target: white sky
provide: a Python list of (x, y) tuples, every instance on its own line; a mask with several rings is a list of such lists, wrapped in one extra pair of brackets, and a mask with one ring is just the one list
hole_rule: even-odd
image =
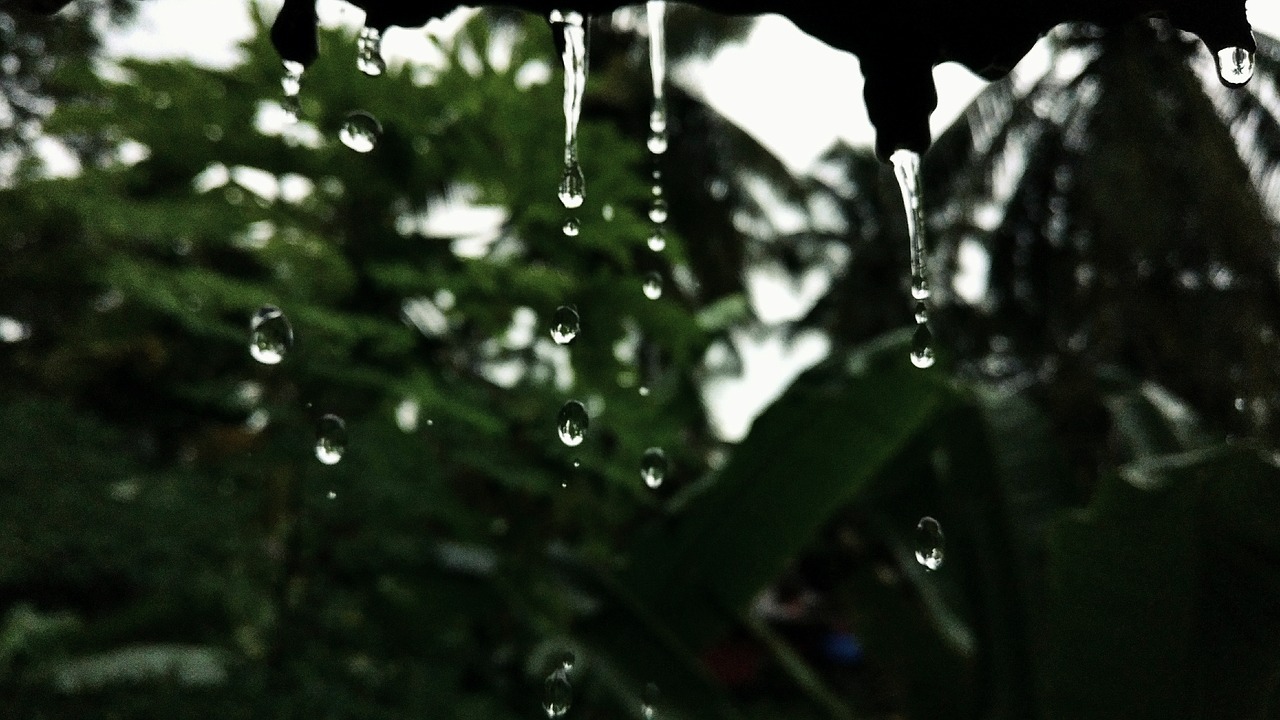
[[(862, 102), (862, 78), (856, 57), (835, 50), (801, 33), (792, 23), (776, 15), (763, 17), (745, 43), (724, 49), (708, 61), (678, 71), (671, 79), (701, 96), (752, 135), (798, 173), (806, 170), (838, 137), (855, 146), (870, 147), (875, 137)], [(136, 24), (108, 37), (107, 48), (110, 54), (158, 58), (186, 57), (211, 66), (228, 66), (237, 62), (235, 43), (252, 32), (247, 0), (150, 0), (142, 4)], [(788, 386), (795, 376), (827, 354), (826, 339), (810, 333), (789, 346), (776, 337), (762, 340), (735, 337), (743, 356), (744, 372), (740, 379), (719, 381), (706, 388), (707, 400), (720, 435), (730, 441), (743, 438), (755, 416)], [(986, 83), (959, 65), (947, 64), (934, 69), (940, 103), (931, 120), (935, 136), (957, 117)], [(430, 63), (437, 58), (421, 30), (390, 30), (384, 40), (384, 55), (393, 63), (397, 58)], [(1275, 0), (1248, 0), (1249, 16), (1255, 30), (1280, 38), (1280, 3)], [(360, 26), (363, 14), (340, 0), (320, 0), (318, 8), (322, 24)], [(443, 21), (431, 21), (426, 32), (446, 35), (465, 15), (456, 13)], [(796, 298), (769, 297), (771, 306), (796, 305)], [(281, 1), (264, 0), (271, 18)], [(831, 93), (832, 82), (845, 82), (846, 92)], [(1028, 56), (1027, 64), (1043, 63), (1043, 58)], [(804, 311), (792, 308), (788, 315)]]

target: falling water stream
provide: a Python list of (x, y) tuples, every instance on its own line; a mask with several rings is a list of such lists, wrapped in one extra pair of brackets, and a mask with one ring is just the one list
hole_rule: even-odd
[(646, 8), (646, 13), (649, 33), (650, 63), (653, 99), (649, 123), (650, 133), (648, 141), (648, 149), (655, 155), (663, 154), (667, 148), (667, 113), (665, 95), (666, 60), (665, 39), (665, 2), (661, 0), (648, 0)]
[(912, 341), (911, 360), (916, 367), (927, 368), (933, 365), (935, 359), (929, 322), (927, 301), (931, 295), (927, 274), (923, 215), (920, 185), (920, 156), (913, 151), (900, 148), (889, 157), (902, 194), (908, 229), (910, 249), (911, 294), (915, 302), (915, 319), (917, 327)]
[(290, 122), (298, 122), (300, 111), (300, 104), (299, 97), (302, 78), (305, 68), (303, 64), (295, 61), (283, 60), (284, 73), (281, 79), (283, 94), (282, 106)]
[(554, 33), (559, 33), (563, 40), (562, 59), (564, 74), (564, 91), (563, 108), (565, 120), (565, 141), (563, 173), (558, 192), (559, 199), (566, 209), (576, 209), (583, 204), (585, 192), (585, 182), (578, 158), (578, 128), (587, 76), (586, 53), (586, 28), (583, 16), (578, 12), (557, 10), (550, 13), (549, 20)]

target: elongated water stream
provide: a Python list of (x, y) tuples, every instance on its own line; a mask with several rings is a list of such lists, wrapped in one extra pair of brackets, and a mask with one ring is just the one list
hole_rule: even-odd
[(565, 120), (565, 134), (564, 167), (558, 195), (563, 206), (568, 209), (575, 209), (583, 204), (585, 192), (585, 182), (578, 158), (578, 128), (587, 76), (586, 51), (586, 28), (583, 16), (578, 12), (557, 10), (550, 13), (549, 19), (554, 33), (558, 33), (562, 39), (562, 59), (564, 74), (563, 108)]
[(889, 157), (902, 195), (907, 222), (910, 246), (911, 293), (915, 303), (915, 319), (917, 326), (912, 344), (911, 359), (914, 365), (921, 368), (931, 367), (934, 362), (932, 335), (928, 325), (928, 310), (927, 301), (931, 295), (927, 273), (923, 215), (920, 185), (920, 156), (913, 151), (900, 148)]

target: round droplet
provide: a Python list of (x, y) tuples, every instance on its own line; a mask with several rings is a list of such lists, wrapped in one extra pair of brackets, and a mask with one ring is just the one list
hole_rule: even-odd
[(916, 303), (915, 308), (914, 316), (917, 324), (925, 324), (928, 320), (928, 310), (926, 304), (921, 301)]
[(339, 137), (342, 143), (356, 152), (367, 153), (373, 150), (382, 131), (380, 124), (371, 114), (361, 111), (356, 111), (347, 116), (339, 132)]
[(582, 205), (585, 195), (585, 180), (580, 165), (575, 161), (566, 163), (558, 192), (558, 196), (563, 206), (568, 209), (574, 209)]
[(657, 300), (662, 296), (663, 290), (663, 281), (661, 275), (656, 271), (648, 274), (645, 279), (643, 286), (644, 295), (651, 300)]
[(315, 449), (315, 454), (318, 460), (326, 465), (333, 465), (338, 463), (342, 458), (346, 450), (347, 442), (347, 433), (345, 423), (340, 417), (332, 414), (326, 414), (320, 420), (317, 426)]
[(656, 684), (652, 683), (647, 683), (641, 698), (642, 704), (641, 708), (643, 716), (648, 720), (652, 720), (655, 716), (660, 693)]
[(578, 458), (574, 458), (572, 461), (572, 466), (575, 468), (580, 468), (581, 466), (581, 460)]
[(252, 358), (263, 364), (272, 365), (280, 363), (293, 344), (293, 330), (287, 318), (278, 307), (267, 305), (259, 309), (251, 320), (251, 330), (249, 347)]
[(647, 242), (649, 248), (654, 252), (662, 252), (666, 246), (666, 241), (665, 236), (661, 229), (655, 228)]
[(589, 419), (585, 408), (581, 402), (572, 399), (564, 405), (558, 414), (557, 423), (557, 429), (560, 440), (567, 446), (573, 447), (582, 443), (589, 424)]
[(359, 34), (357, 42), (357, 65), (360, 71), (369, 77), (375, 77), (384, 73), (386, 69), (386, 63), (381, 53), (382, 34), (377, 28), (363, 27)]
[(566, 673), (572, 671), (576, 661), (576, 657), (572, 651), (567, 650), (560, 653), (557, 658), (557, 661), (561, 669), (563, 669)]
[(912, 364), (922, 369), (931, 367), (935, 361), (934, 351), (932, 345), (932, 335), (926, 324), (919, 324), (913, 336), (910, 356)]
[(666, 221), (668, 216), (668, 207), (665, 199), (659, 197), (654, 200), (649, 211), (649, 217), (652, 222), (661, 224)]
[(330, 489), (326, 494), (326, 498), (330, 500), (336, 499), (337, 495), (336, 491)]
[(574, 308), (567, 306), (560, 306), (553, 315), (551, 326), (551, 334), (555, 342), (560, 345), (569, 344), (576, 336), (580, 329), (580, 316)]
[(651, 447), (643, 453), (641, 461), (640, 474), (646, 485), (653, 490), (660, 487), (664, 481), (668, 468), (668, 462), (664, 451), (657, 447)]
[(943, 563), (945, 546), (944, 537), (940, 524), (933, 518), (926, 516), (919, 521), (916, 531), (916, 544), (915, 555), (917, 562), (928, 570), (933, 571), (939, 569)]
[(563, 234), (568, 237), (575, 237), (579, 235), (580, 229), (580, 225), (578, 219), (575, 217), (570, 217), (564, 221), (562, 228)]
[(649, 387), (645, 385), (638, 386), (638, 394), (643, 397), (647, 397), (650, 395), (650, 391)]
[(665, 130), (651, 132), (647, 141), (647, 147), (652, 154), (659, 155), (664, 154), (668, 148), (668, 139)]
[(563, 716), (568, 712), (572, 698), (572, 689), (565, 670), (561, 668), (551, 673), (546, 680), (543, 707), (550, 719)]
[(649, 122), (650, 130), (655, 133), (661, 133), (666, 131), (667, 125), (667, 118), (665, 109), (656, 106), (651, 112)]
[(929, 298), (931, 294), (927, 278), (922, 275), (913, 275), (912, 279), (911, 290), (912, 297), (917, 300), (924, 300)]
[(606, 204), (602, 206), (601, 214), (603, 219), (607, 222), (613, 221), (615, 214), (615, 208), (610, 204)]
[(1254, 53), (1244, 48), (1238, 47), (1227, 47), (1217, 52), (1215, 56), (1219, 76), (1222, 82), (1228, 86), (1237, 87), (1246, 84), (1252, 77), (1255, 65)]

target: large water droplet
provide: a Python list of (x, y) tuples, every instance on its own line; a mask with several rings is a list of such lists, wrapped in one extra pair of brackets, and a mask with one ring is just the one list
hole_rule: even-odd
[(652, 131), (648, 137), (647, 142), (647, 147), (652, 154), (659, 155), (664, 154), (668, 148), (668, 138), (665, 130), (661, 131)]
[(557, 431), (560, 439), (566, 446), (573, 447), (582, 443), (589, 424), (588, 414), (582, 403), (576, 400), (571, 400), (566, 403), (559, 412), (557, 420)]
[(662, 252), (666, 246), (666, 241), (665, 236), (661, 228), (657, 227), (653, 231), (649, 237), (647, 243), (650, 250), (654, 252)]
[(641, 476), (647, 486), (652, 489), (660, 487), (664, 481), (668, 468), (668, 463), (665, 453), (661, 448), (652, 447), (643, 452), (640, 470)]
[(272, 365), (280, 363), (293, 344), (293, 330), (287, 318), (278, 307), (267, 305), (259, 309), (251, 320), (249, 349), (253, 358), (263, 364)]
[(580, 329), (580, 316), (574, 308), (567, 306), (560, 306), (552, 316), (551, 329), (551, 334), (555, 342), (560, 345), (568, 344), (576, 337)]
[(1249, 82), (1253, 75), (1255, 64), (1254, 53), (1244, 48), (1238, 47), (1227, 47), (1217, 52), (1215, 56), (1219, 77), (1224, 84), (1234, 87), (1239, 87)]
[(915, 322), (919, 325), (925, 324), (929, 319), (927, 306), (925, 302), (921, 301), (917, 301), (915, 308)]
[(663, 223), (667, 220), (668, 214), (668, 208), (666, 199), (659, 197), (654, 199), (649, 211), (649, 217), (652, 222), (659, 224)]
[(549, 718), (561, 717), (568, 712), (572, 699), (572, 689), (565, 670), (561, 668), (552, 672), (545, 681), (545, 691), (543, 703), (543, 707)]
[(643, 717), (647, 720), (651, 720), (655, 717), (660, 694), (657, 685), (653, 683), (647, 683), (642, 695), (641, 701), (642, 703), (641, 708)]
[(339, 136), (342, 143), (356, 152), (367, 153), (373, 150), (382, 131), (380, 123), (371, 114), (361, 111), (356, 111), (348, 115), (340, 129)]
[(657, 300), (662, 296), (663, 290), (663, 281), (662, 276), (655, 271), (648, 274), (645, 279), (643, 286), (644, 295), (651, 300)]
[(934, 518), (926, 516), (919, 521), (916, 531), (916, 542), (915, 555), (917, 562), (930, 571), (940, 569), (944, 559), (945, 542), (941, 526)]
[(562, 227), (563, 234), (568, 237), (575, 237), (579, 235), (580, 231), (580, 225), (578, 219), (574, 217), (568, 217), (565, 221)]
[(360, 31), (357, 41), (357, 65), (360, 71), (369, 77), (375, 77), (384, 73), (386, 69), (386, 63), (381, 53), (382, 34), (380, 30), (370, 27), (365, 27)]
[(558, 197), (563, 206), (568, 209), (574, 209), (579, 207), (583, 204), (585, 196), (585, 180), (580, 166), (576, 159), (566, 163), (558, 192)]
[(334, 465), (341, 460), (346, 450), (347, 442), (347, 433), (345, 423), (339, 416), (331, 414), (326, 414), (319, 420), (316, 432), (315, 455), (320, 462), (326, 465)]
[(913, 334), (910, 356), (912, 364), (922, 369), (931, 367), (935, 361), (932, 334), (926, 323), (920, 323)]

